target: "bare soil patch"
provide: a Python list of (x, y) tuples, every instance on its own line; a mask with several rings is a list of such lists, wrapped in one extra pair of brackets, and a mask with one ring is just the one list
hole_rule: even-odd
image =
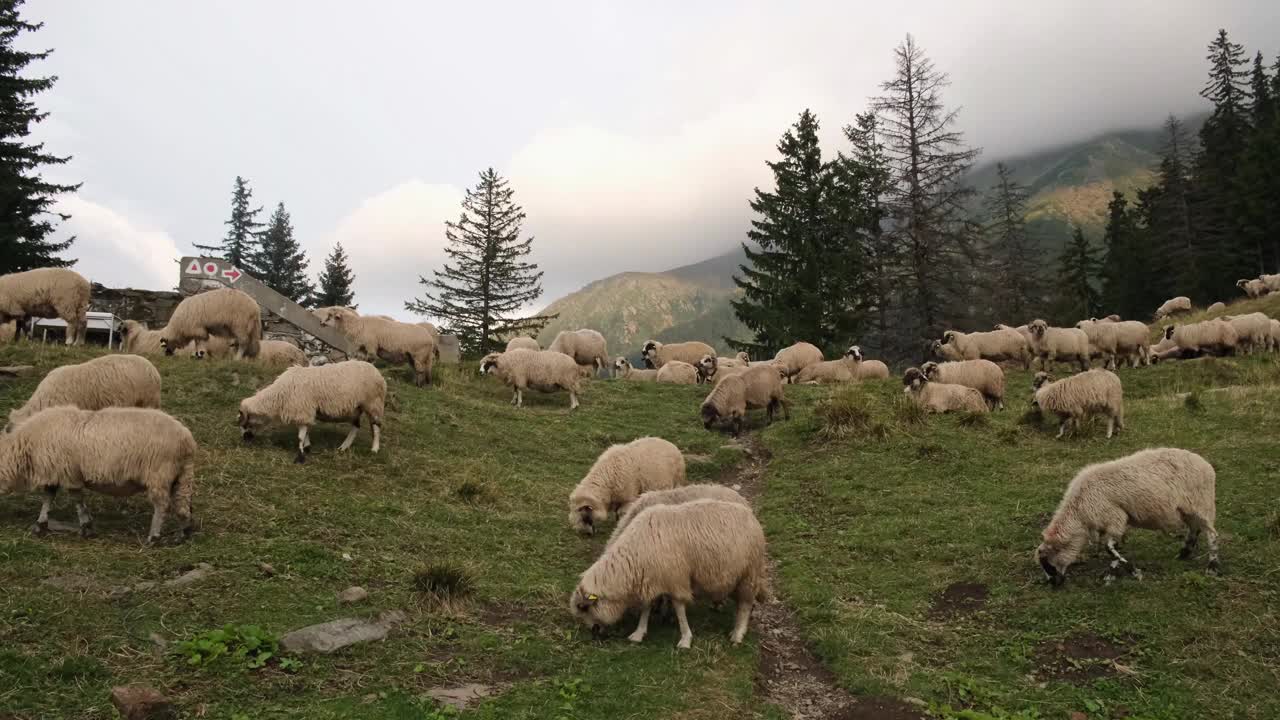
[(1132, 670), (1122, 662), (1131, 652), (1127, 644), (1102, 638), (1090, 633), (1077, 633), (1057, 641), (1047, 641), (1040, 644), (1035, 651), (1036, 673), (1041, 678), (1079, 684), (1101, 678), (1125, 674), (1132, 674)]
[(985, 605), (989, 595), (989, 588), (982, 583), (964, 582), (951, 583), (934, 601), (929, 614), (934, 619), (946, 620), (970, 614), (979, 610)]

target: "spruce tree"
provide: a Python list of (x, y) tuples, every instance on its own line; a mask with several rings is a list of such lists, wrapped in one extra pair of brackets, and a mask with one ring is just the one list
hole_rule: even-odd
[(1262, 53), (1258, 51), (1255, 56), (1250, 78), (1250, 86), (1252, 98), (1252, 121), (1255, 128), (1265, 126), (1273, 120), (1276, 110), (1276, 100), (1272, 89), (1274, 78), (1269, 78), (1267, 74)]
[(975, 224), (968, 219), (967, 204), (974, 192), (961, 181), (980, 151), (964, 146), (962, 133), (955, 129), (958, 110), (945, 110), (940, 92), (949, 85), (948, 75), (937, 70), (910, 35), (895, 51), (896, 77), (882, 84), (883, 95), (873, 100), (882, 138), (894, 177), (886, 200), (892, 222), (892, 232), (905, 261), (900, 284), (907, 304), (902, 326), (914, 339), (936, 338), (947, 325), (965, 315), (972, 299)]
[(341, 243), (337, 243), (324, 262), (324, 267), (318, 278), (318, 287), (312, 304), (317, 307), (340, 306), (355, 308), (359, 307), (353, 303), (354, 296), (353, 285), (355, 277), (348, 263), (348, 258)]
[(58, 257), (74, 243), (74, 237), (58, 241), (50, 238), (55, 229), (55, 220), (66, 221), (70, 216), (52, 210), (57, 195), (76, 191), (81, 185), (65, 185), (45, 181), (39, 174), (40, 167), (66, 164), (70, 157), (56, 156), (46, 151), (43, 144), (26, 142), (33, 126), (46, 118), (49, 113), (39, 112), (33, 97), (53, 87), (58, 77), (24, 77), (23, 72), (29, 64), (48, 57), (52, 51), (28, 52), (14, 47), (22, 35), (39, 30), (43, 23), (29, 23), (21, 20), (20, 9), (24, 0), (0, 0), (0, 275), (43, 267), (68, 267), (76, 261)]
[(238, 175), (234, 182), (231, 217), (223, 223), (228, 227), (226, 236), (219, 245), (193, 245), (196, 249), (214, 257), (223, 259), (240, 269), (256, 276), (260, 275), (261, 270), (253, 264), (256, 257), (261, 253), (261, 236), (263, 225), (257, 219), (263, 207), (252, 207), (252, 192), (246, 179)]
[(1192, 145), (1180, 120), (1171, 113), (1164, 123), (1165, 136), (1156, 184), (1148, 190), (1149, 209), (1145, 224), (1154, 238), (1160, 239), (1161, 250), (1154, 249), (1148, 265), (1149, 289), (1157, 294), (1183, 294), (1204, 286), (1204, 256), (1208, 253), (1196, 231), (1191, 212), (1193, 202), (1190, 161)]
[(880, 357), (899, 357), (905, 349), (898, 346), (891, 321), (898, 278), (902, 259), (895, 238), (884, 229), (888, 213), (884, 202), (892, 180), (890, 164), (880, 139), (878, 120), (873, 111), (855, 115), (855, 124), (843, 128), (846, 138), (852, 146), (850, 156), (841, 155), (838, 161), (846, 174), (854, 178), (860, 191), (860, 244), (867, 284), (862, 294), (862, 304), (870, 319), (872, 336), (861, 344)]
[(1146, 256), (1141, 245), (1135, 214), (1129, 207), (1128, 201), (1121, 192), (1115, 191), (1108, 206), (1108, 217), (1104, 233), (1105, 256), (1101, 273), (1102, 281), (1102, 301), (1105, 310), (1127, 317), (1145, 317), (1155, 309), (1143, 305), (1141, 285), (1144, 277)]
[(987, 221), (985, 229), (987, 241), (986, 245), (988, 294), (992, 317), (1001, 318), (1001, 322), (1017, 325), (1028, 322), (1038, 316), (1043, 308), (1043, 282), (1040, 269), (1041, 260), (1039, 250), (1029, 238), (1026, 225), (1028, 194), (1027, 188), (1015, 180), (1010, 169), (1002, 163), (997, 163), (997, 182), (991, 187), (984, 204)]
[(424, 296), (405, 303), (409, 311), (437, 319), (447, 331), (457, 335), (464, 351), (483, 355), (500, 347), (507, 336), (524, 333), (537, 334), (554, 316), (519, 317), (517, 313), (540, 297), (542, 273), (536, 264), (524, 260), (531, 254), (533, 237), (520, 239), (521, 227), (526, 216), (522, 208), (513, 201), (514, 193), (507, 181), (491, 167), (481, 172), (475, 190), (468, 189), (462, 204), (462, 212), (457, 222), (446, 222), (447, 254), (449, 261), (441, 269), (433, 271), (433, 278), (420, 277), (420, 282), (426, 289)]
[(251, 266), (256, 269), (258, 279), (278, 292), (302, 305), (308, 305), (313, 301), (314, 288), (307, 275), (309, 262), (294, 236), (291, 217), (281, 202), (271, 216), (266, 229), (261, 235), (260, 244), (254, 256), (249, 259)]
[(1058, 274), (1057, 301), (1054, 314), (1057, 324), (1070, 327), (1078, 320), (1102, 315), (1102, 298), (1097, 288), (1097, 284), (1102, 265), (1098, 252), (1086, 239), (1081, 228), (1076, 227), (1070, 239), (1065, 242), (1059, 260)]
[(1238, 186), (1241, 192), (1240, 223), (1241, 232), (1262, 256), (1265, 272), (1280, 272), (1280, 212), (1276, 205), (1276, 198), (1280, 197), (1280, 97), (1276, 96), (1280, 88), (1280, 66), (1269, 76), (1259, 53), (1255, 58), (1249, 84), (1253, 95), (1252, 118), (1254, 126), (1240, 167)]

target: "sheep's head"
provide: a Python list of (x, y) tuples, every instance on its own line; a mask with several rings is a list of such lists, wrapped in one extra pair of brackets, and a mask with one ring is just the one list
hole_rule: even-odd
[(750, 356), (745, 351), (741, 351), (736, 354), (735, 358), (744, 364), (750, 364)]
[(493, 352), (487, 355), (481, 360), (480, 367), (480, 374), (487, 374), (497, 368), (502, 353)]
[(585, 535), (590, 535), (594, 534), (596, 526), (607, 520), (607, 507), (602, 503), (588, 498), (572, 497), (570, 503), (568, 517), (570, 525), (579, 533)]
[(162, 335), (159, 341), (161, 348), (166, 356), (170, 356), (174, 355), (175, 349), (169, 339)]
[(1033, 390), (1038, 390), (1044, 385), (1052, 381), (1052, 377), (1045, 371), (1038, 371), (1033, 378)]
[(955, 331), (945, 331), (942, 336), (940, 344), (953, 344), (957, 337)]
[(244, 399), (240, 405), (237, 423), (241, 430), (242, 438), (245, 442), (249, 442), (254, 438), (256, 430), (266, 425), (269, 419), (266, 416), (253, 410), (250, 399)]
[(939, 366), (937, 362), (929, 361), (920, 366), (920, 371), (926, 380), (936, 381), (939, 370)]
[(853, 360), (856, 362), (863, 362), (863, 355), (858, 345), (853, 345), (848, 348), (845, 353), (844, 356)]
[(1086, 538), (1080, 537), (1080, 533), (1064, 533), (1061, 529), (1052, 523), (1043, 533), (1042, 542), (1036, 550), (1035, 556), (1047, 579), (1053, 587), (1059, 587), (1065, 583), (1068, 568), (1076, 561), (1082, 551)]
[(717, 420), (719, 420), (719, 412), (713, 403), (708, 402), (704, 402), (700, 409), (700, 415), (705, 429), (710, 430)]
[(652, 367), (652, 360), (661, 344), (653, 340), (647, 340), (642, 347), (642, 356), (648, 365)]
[(1033, 336), (1039, 339), (1042, 339), (1047, 331), (1048, 327), (1047, 322), (1041, 319), (1037, 319), (1029, 324), (1029, 329)]
[(1171, 340), (1173, 336), (1175, 331), (1176, 325), (1170, 325), (1164, 329), (1163, 337), (1167, 340)]
[(1246, 287), (1249, 281), (1245, 279), (1239, 279), (1236, 284), (1237, 287), (1242, 289)]
[(909, 368), (904, 372), (903, 381), (905, 388), (905, 392), (910, 392), (918, 390), (927, 384), (928, 380), (920, 370), (916, 368)]
[(604, 628), (617, 623), (622, 617), (626, 610), (626, 603), (579, 586), (574, 592), (570, 600), (570, 610), (578, 620), (591, 629), (593, 635), (598, 636), (603, 633)]
[(626, 374), (631, 368), (630, 362), (624, 357), (617, 357), (613, 364), (615, 375), (622, 374)]
[(704, 378), (709, 378), (714, 377), (718, 369), (718, 357), (708, 354), (703, 356), (698, 362), (697, 369), (700, 375)]

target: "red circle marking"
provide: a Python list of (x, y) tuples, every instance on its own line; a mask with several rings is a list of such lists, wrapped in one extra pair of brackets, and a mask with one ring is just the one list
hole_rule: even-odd
[(208, 263), (204, 267), (206, 274), (212, 275), (216, 273), (217, 269), (216, 264)]

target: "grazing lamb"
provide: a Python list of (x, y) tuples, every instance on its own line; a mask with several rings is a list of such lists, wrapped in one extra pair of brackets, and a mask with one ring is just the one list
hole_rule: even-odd
[(1179, 296), (1168, 300), (1164, 303), (1155, 311), (1154, 318), (1158, 320), (1171, 316), (1177, 313), (1190, 312), (1192, 308), (1191, 302), (1189, 298), (1185, 296)]
[(653, 340), (647, 340), (642, 347), (642, 356), (648, 368), (655, 369), (660, 369), (669, 362), (678, 361), (696, 366), (705, 355), (715, 356), (715, 350), (708, 344), (697, 341), (692, 341), (666, 344)]
[(781, 407), (785, 417), (789, 419), (789, 404), (784, 396), (780, 373), (771, 366), (758, 366), (725, 377), (713, 388), (700, 407), (700, 413), (705, 429), (709, 429), (717, 422), (729, 422), (734, 436), (739, 437), (746, 413), (750, 409), (765, 408), (767, 423), (772, 423), (777, 410)]
[(615, 359), (614, 364), (615, 376), (625, 380), (640, 382), (655, 382), (659, 371), (651, 369), (640, 369), (634, 368), (626, 358), (621, 356)]
[(910, 368), (905, 371), (903, 379), (905, 393), (918, 405), (928, 413), (945, 413), (955, 411), (964, 411), (978, 413), (988, 413), (988, 407), (980, 391), (963, 385), (932, 382), (917, 368)]
[(1250, 299), (1255, 299), (1267, 295), (1270, 291), (1266, 283), (1258, 279), (1241, 279), (1237, 281), (1236, 286), (1245, 292)]
[(658, 383), (681, 384), (695, 384), (699, 382), (700, 375), (697, 368), (691, 364), (676, 360), (666, 362), (657, 370), (655, 378)]
[(608, 361), (607, 344), (602, 334), (597, 331), (589, 329), (581, 329), (573, 331), (563, 331), (558, 333), (547, 350), (564, 354), (574, 359), (575, 363), (581, 366), (591, 367), (593, 374), (604, 370)]
[(48, 516), (55, 494), (61, 489), (67, 490), (76, 503), (81, 536), (93, 536), (92, 520), (82, 494), (87, 489), (116, 497), (145, 492), (154, 510), (147, 540), (148, 545), (160, 539), (167, 510), (171, 509), (183, 523), (183, 536), (192, 534), (191, 502), (194, 491), (194, 461), (197, 445), (190, 431), (180, 422), (159, 410), (138, 408), (108, 408), (94, 411), (62, 406), (41, 410), (10, 433), (0, 436), (0, 492), (42, 490), (44, 498), (37, 523), (37, 533), (44, 534), (48, 529)]
[(263, 340), (260, 345), (260, 352), (255, 360), (260, 364), (273, 367), (306, 366), (309, 364), (306, 354), (297, 346), (287, 341), (279, 340)]
[(932, 361), (924, 363), (920, 368), (922, 375), (931, 383), (953, 384), (972, 388), (981, 393), (989, 409), (1004, 409), (1003, 399), (1005, 388), (1005, 379), (1003, 371), (998, 365), (990, 361), (981, 359), (965, 361), (937, 363)]
[(536, 339), (525, 336), (519, 336), (509, 340), (505, 349), (507, 351), (518, 349), (525, 349), (537, 351), (542, 350)]
[(655, 490), (667, 490), (684, 485), (686, 481), (686, 470), (683, 454), (675, 445), (664, 439), (655, 437), (644, 437), (625, 444), (616, 444), (605, 450), (570, 494), (568, 504), (568, 519), (571, 528), (584, 535), (594, 534), (598, 526), (606, 521), (610, 513), (620, 516), (623, 509), (644, 493)]
[(19, 323), (29, 317), (48, 318), (59, 318), (66, 323), (65, 345), (82, 345), (87, 327), (87, 316), (91, 291), (89, 282), (77, 272), (63, 268), (40, 268), (0, 276), (0, 325), (12, 322)]
[(504, 353), (491, 353), (481, 360), (480, 373), (494, 372), (509, 387), (515, 389), (511, 404), (523, 407), (523, 391), (531, 389), (546, 393), (564, 390), (569, 393), (571, 411), (579, 406), (580, 380), (579, 367), (572, 357), (554, 350), (536, 351), (520, 349)]
[(1271, 319), (1260, 311), (1244, 315), (1224, 315), (1220, 318), (1230, 323), (1237, 336), (1237, 348), (1243, 348), (1245, 352), (1250, 354), (1256, 350), (1264, 350), (1270, 346), (1271, 324)]
[(1054, 361), (1078, 363), (1081, 371), (1089, 369), (1090, 346), (1088, 337), (1084, 331), (1077, 328), (1065, 328), (1051, 327), (1043, 319), (1038, 319), (1029, 324), (1032, 337), (1032, 348), (1041, 362), (1041, 370), (1048, 370)]
[(322, 327), (334, 326), (348, 337), (357, 352), (369, 357), (377, 357), (394, 365), (407, 364), (413, 368), (415, 385), (421, 387), (431, 383), (433, 367), (437, 352), (436, 336), (420, 325), (404, 323), (375, 316), (362, 316), (349, 308), (332, 307), (312, 311), (320, 320)]
[(1012, 361), (1021, 363), (1025, 369), (1029, 368), (1033, 356), (1031, 347), (1026, 338), (1017, 331), (1009, 327), (987, 332), (964, 333), (952, 330), (944, 332), (941, 342), (943, 346), (952, 346), (957, 352), (939, 356), (949, 360), (962, 360), (985, 359), (995, 362)]
[(731, 641), (736, 645), (744, 639), (754, 604), (769, 599), (764, 532), (750, 509), (741, 505), (713, 500), (699, 500), (688, 503), (650, 507), (635, 517), (626, 529), (582, 576), (570, 600), (570, 611), (595, 633), (618, 622), (628, 609), (640, 609), (639, 624), (628, 639), (633, 642), (643, 642), (653, 601), (665, 595), (672, 600), (681, 634), (677, 648), (689, 649), (692, 637), (686, 614), (686, 606), (693, 601), (695, 592), (717, 602), (733, 596), (738, 607)]
[(847, 349), (839, 360), (825, 361), (808, 366), (800, 372), (795, 381), (799, 383), (840, 383), (857, 381), (865, 379), (885, 379), (889, 377), (888, 367), (879, 360), (864, 361), (860, 346), (854, 345)]
[(808, 366), (823, 362), (822, 352), (815, 346), (806, 342), (798, 342), (779, 351), (775, 356), (773, 363), (780, 367), (784, 380), (790, 382)]
[(1233, 354), (1239, 342), (1239, 335), (1232, 323), (1221, 316), (1220, 318), (1182, 325), (1171, 325), (1165, 328), (1164, 337), (1173, 341), (1180, 350), (1180, 354), (1195, 356), (1206, 353), (1221, 355)]
[(1065, 583), (1067, 571), (1093, 539), (1103, 543), (1112, 560), (1103, 581), (1111, 583), (1114, 572), (1122, 567), (1139, 580), (1142, 572), (1120, 554), (1117, 547), (1129, 527), (1170, 532), (1186, 530), (1186, 537), (1179, 558), (1185, 560), (1192, 556), (1202, 532), (1207, 535), (1209, 550), (1208, 566), (1212, 574), (1220, 569), (1218, 535), (1215, 527), (1216, 505), (1214, 468), (1201, 456), (1187, 450), (1172, 448), (1157, 448), (1143, 450), (1117, 460), (1090, 465), (1081, 470), (1070, 483), (1036, 551), (1036, 558), (1051, 584), (1056, 587)]
[(1123, 415), (1123, 394), (1121, 381), (1115, 373), (1104, 369), (1094, 369), (1065, 378), (1055, 382), (1045, 371), (1038, 372), (1033, 379), (1033, 404), (1058, 416), (1061, 422), (1057, 438), (1061, 438), (1069, 428), (1078, 428), (1081, 420), (1096, 414), (1106, 415), (1108, 420), (1106, 438), (1111, 438), (1114, 432), (1124, 428)]
[(367, 361), (349, 360), (321, 366), (288, 368), (268, 386), (240, 402), (238, 423), (245, 441), (252, 441), (256, 430), (272, 422), (298, 426), (298, 448), (295, 462), (304, 464), (310, 443), (309, 430), (318, 422), (349, 422), (352, 426), (338, 451), (345, 451), (350, 448), (359, 430), (361, 417), (368, 417), (372, 430), (372, 452), (378, 453), (386, 398), (386, 383), (380, 372)]
[(235, 358), (256, 357), (259, 351), (262, 334), (261, 308), (247, 293), (230, 288), (220, 288), (184, 298), (178, 305), (165, 328), (161, 330), (160, 344), (167, 355), (173, 355), (176, 350), (194, 341), (196, 348), (194, 357), (203, 358), (207, 352), (206, 345), (210, 336), (222, 336), (233, 340), (236, 347)]
[(605, 548), (612, 545), (637, 515), (647, 508), (660, 505), (676, 505), (701, 500), (713, 500), (737, 504), (750, 509), (750, 503), (740, 494), (732, 488), (715, 484), (695, 484), (664, 490), (655, 490), (644, 492), (619, 515), (617, 524)]
[(151, 362), (138, 355), (110, 354), (78, 364), (61, 366), (50, 371), (40, 383), (25, 405), (9, 413), (9, 429), (20, 424), (41, 410), (56, 406), (67, 405), (86, 410), (97, 410), (109, 407), (159, 408), (161, 404), (161, 376)]

